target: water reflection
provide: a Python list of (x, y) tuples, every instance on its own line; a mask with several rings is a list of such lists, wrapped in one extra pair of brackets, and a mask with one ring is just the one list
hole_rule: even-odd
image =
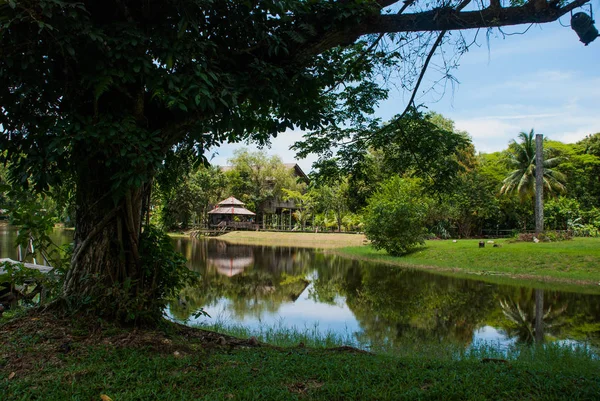
[(207, 255), (207, 268), (216, 268), (217, 273), (230, 277), (242, 273), (244, 269), (254, 264), (254, 257), (252, 248), (247, 247), (233, 246), (229, 245), (225, 242), (216, 242), (216, 252)]
[[(18, 228), (7, 224), (0, 223), (0, 258), (9, 258), (15, 260), (19, 260), (19, 252), (15, 242), (18, 234)], [(49, 235), (49, 236), (53, 243), (60, 246), (72, 242), (74, 231), (61, 229), (54, 229)], [(35, 256), (37, 264), (45, 264), (43, 257), (37, 253), (34, 255), (26, 255), (26, 250), (22, 249), (23, 260), (27, 262), (33, 262)]]
[(177, 320), (193, 322), (192, 312), (202, 307), (212, 315), (223, 315), (232, 322), (254, 327), (279, 324), (301, 328), (316, 325), (323, 331), (332, 330), (344, 335), (350, 334), (363, 343), (378, 342), (392, 345), (414, 340), (436, 342), (450, 342), (466, 345), (481, 339), (503, 343), (527, 343), (568, 339), (588, 342), (600, 346), (600, 296), (505, 285), (496, 285), (474, 280), (468, 280), (352, 260), (302, 249), (233, 245), (216, 240), (199, 240), (177, 239), (176, 245), (188, 259), (190, 268), (202, 275), (200, 288), (187, 288), (182, 295), (187, 305), (175, 303), (170, 306), (170, 314)]
[[(600, 348), (600, 295), (536, 289), (522, 286), (497, 285), (370, 263), (349, 260), (335, 255), (316, 253), (310, 250), (278, 247), (233, 245), (217, 240), (193, 240), (186, 238), (175, 238), (174, 245), (188, 260), (189, 267), (201, 274), (201, 284), (197, 287), (185, 289), (178, 300), (170, 304), (169, 313), (175, 320), (194, 322), (193, 313), (202, 307), (214, 317), (222, 315), (233, 322), (256, 328), (262, 325), (271, 326), (278, 324), (300, 328), (318, 326), (320, 330), (349, 335), (364, 343), (402, 344), (408, 341), (451, 342), (464, 345), (480, 340), (493, 341), (503, 344), (566, 340), (584, 341)], [(0, 257), (16, 258), (14, 227), (0, 226)], [(53, 234), (55, 243), (61, 244), (71, 240), (73, 232), (56, 230)]]

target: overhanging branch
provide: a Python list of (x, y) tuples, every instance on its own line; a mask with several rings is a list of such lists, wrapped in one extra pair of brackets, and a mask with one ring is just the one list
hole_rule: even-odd
[[(292, 51), (291, 59), (297, 62), (321, 53), (333, 47), (354, 43), (361, 35), (412, 32), (448, 31), (507, 26), (536, 23), (546, 23), (555, 21), (562, 16), (579, 7), (591, 0), (576, 0), (560, 8), (555, 0), (531, 0), (522, 6), (501, 8), (497, 0), (492, 0), (488, 8), (471, 11), (458, 11), (465, 6), (463, 1), (458, 8), (444, 7), (408, 14), (378, 14), (365, 18), (362, 23), (346, 27), (342, 29), (336, 29), (323, 32), (312, 41), (303, 45)], [(397, 0), (380, 0), (376, 3), (382, 8), (400, 2)], [(414, 3), (409, 0), (404, 0), (405, 6)]]
[(380, 33), (463, 30), (467, 29), (497, 27), (533, 23), (546, 23), (554, 21), (572, 10), (581, 6), (590, 0), (576, 0), (560, 9), (548, 2), (545, 8), (538, 11), (529, 3), (523, 6), (502, 8), (489, 7), (482, 10), (458, 12), (450, 8), (441, 8), (425, 12), (409, 14), (392, 14), (375, 16), (356, 27), (352, 33), (360, 35)]

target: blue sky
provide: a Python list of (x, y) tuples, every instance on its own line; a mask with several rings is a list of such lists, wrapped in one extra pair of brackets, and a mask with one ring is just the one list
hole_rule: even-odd
[[(592, 133), (600, 132), (600, 38), (586, 47), (580, 42), (572, 29), (556, 23), (534, 25), (523, 35), (502, 36), (496, 29), (490, 34), (489, 47), (484, 30), (478, 34), (479, 47), (473, 46), (460, 60), (460, 67), (452, 73), (459, 83), (453, 89), (449, 88), (441, 99), (439, 94), (428, 93), (417, 98), (417, 103), (423, 103), (430, 109), (454, 120), (457, 128), (467, 131), (471, 136), (478, 152), (491, 152), (501, 150), (521, 131), (528, 131), (532, 128), (549, 138), (566, 142), (575, 142)], [(286, 162), (294, 161), (294, 154), (288, 147), (301, 137), (302, 131), (290, 131), (281, 134), (273, 141), (268, 153), (278, 155)], [(389, 99), (380, 105), (375, 114), (385, 120), (402, 111), (410, 95), (392, 91)], [(218, 153), (212, 160), (212, 164), (225, 165), (234, 149), (241, 148), (244, 144), (228, 144), (212, 151)], [(438, 76), (433, 71), (425, 77), (422, 88), (427, 89)], [(316, 156), (297, 161), (307, 173)], [(503, 29), (505, 33), (523, 32), (529, 26), (517, 26)], [(592, 0), (594, 10), (600, 10), (600, 0)], [(563, 24), (568, 25), (571, 16), (567, 15), (560, 19)]]

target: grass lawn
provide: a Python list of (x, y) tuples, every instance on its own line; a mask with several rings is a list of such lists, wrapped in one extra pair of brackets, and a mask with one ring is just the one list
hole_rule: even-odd
[(597, 400), (600, 393), (600, 361), (587, 351), (553, 347), (526, 350), (516, 354), (493, 359), (478, 351), (452, 356), (438, 357), (415, 354), (402, 356), (368, 354), (348, 347), (327, 348), (309, 348), (302, 345), (284, 348), (257, 343), (254, 339), (242, 340), (206, 331), (169, 324), (162, 330), (120, 329), (97, 320), (60, 320), (47, 316), (29, 315), (0, 323), (0, 392), (2, 400), (199, 400), (286, 400), (290, 399), (333, 400), (477, 400), (486, 399), (515, 400), (532, 399)]
[(366, 239), (364, 235), (360, 234), (326, 233), (286, 232), (246, 231), (234, 231), (215, 238), (229, 242), (238, 244), (261, 245), (309, 248), (326, 249), (359, 246), (363, 244)]
[(539, 279), (549, 281), (560, 281), (578, 284), (589, 284), (598, 285), (600, 281), (600, 238), (577, 238), (569, 241), (545, 243), (513, 242), (506, 240), (494, 240), (500, 247), (495, 248), (490, 244), (486, 244), (485, 248), (478, 248), (478, 240), (459, 240), (455, 243), (450, 240), (427, 241), (426, 245), (405, 256), (394, 257), (381, 250), (377, 251), (370, 246), (350, 247), (339, 249), (334, 252), (350, 257), (399, 265), (418, 267), (450, 272), (486, 275), (497, 275), (526, 279)]

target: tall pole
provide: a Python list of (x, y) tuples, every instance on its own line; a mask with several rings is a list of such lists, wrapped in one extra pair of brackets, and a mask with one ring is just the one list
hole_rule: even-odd
[(543, 222), (544, 224), (543, 209), (543, 138), (543, 134), (536, 134), (536, 162), (535, 177), (536, 181), (535, 186), (535, 232), (537, 236), (544, 231)]

